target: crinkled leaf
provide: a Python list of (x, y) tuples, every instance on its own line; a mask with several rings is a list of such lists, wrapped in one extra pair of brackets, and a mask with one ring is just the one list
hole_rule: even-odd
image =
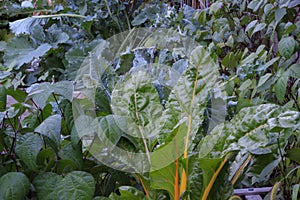
[[(299, 113), (289, 111), (283, 112), (279, 106), (271, 104), (262, 104), (262, 105), (244, 108), (229, 122), (226, 122), (217, 126), (212, 130), (211, 134), (202, 139), (199, 145), (199, 152), (200, 158), (208, 156), (213, 157), (219, 157), (225, 155), (229, 152), (238, 150), (247, 151), (253, 154), (267, 154), (278, 148), (277, 142), (278, 132), (271, 132), (275, 127), (281, 129), (293, 129), (299, 126), (297, 121), (299, 117)], [(290, 131), (282, 131), (279, 144), (284, 145), (291, 133)]]
[(75, 199), (79, 200), (92, 199), (94, 194), (95, 187), (95, 183), (94, 179), (92, 175), (86, 172), (82, 171), (74, 171), (72, 172), (67, 174), (61, 181), (57, 183), (56, 192), (57, 197), (61, 199)]
[(79, 200), (92, 199), (93, 195), (94, 195), (95, 185), (94, 179), (92, 175), (86, 172), (80, 171), (74, 171), (69, 173), (63, 178), (57, 174), (48, 172), (38, 175), (35, 179), (33, 183), (36, 188), (39, 199), (43, 200), (56, 199), (77, 199)]
[(58, 197), (56, 192), (57, 190), (58, 184), (62, 179), (62, 177), (57, 174), (50, 172), (44, 172), (46, 173), (42, 173), (35, 177), (33, 184), (35, 186), (38, 198), (41, 200), (51, 200), (56, 198), (54, 197)]
[(30, 182), (26, 175), (20, 172), (10, 172), (0, 177), (0, 199), (7, 200), (21, 200), (25, 199), (26, 194), (29, 192)]
[(146, 138), (154, 134), (160, 122), (160, 118), (162, 114), (163, 108), (160, 102), (159, 96), (149, 76), (144, 72), (140, 71), (132, 75), (129, 80), (121, 83), (116, 86), (112, 93), (112, 109), (114, 114), (125, 118), (126, 122), (122, 128), (125, 132), (130, 134), (136, 137)]
[(17, 143), (15, 151), (18, 156), (29, 168), (30, 169), (35, 170), (37, 169), (36, 158), (37, 160), (37, 155), (42, 147), (43, 146), (43, 142), (41, 138), (41, 137), (36, 134), (32, 133), (28, 133), (23, 136), (22, 137), (21, 141)]
[(203, 115), (206, 108), (208, 97), (209, 91), (215, 87), (218, 74), (218, 68), (217, 66), (204, 47), (200, 46), (193, 50), (190, 56), (188, 69), (184, 72), (171, 92), (169, 97), (163, 117), (168, 119), (164, 121), (164, 135), (161, 137), (166, 137), (168, 132), (174, 128), (178, 122), (184, 118), (186, 118), (191, 121), (189, 121), (187, 137), (193, 138), (198, 130), (199, 123), (200, 125), (204, 119)]

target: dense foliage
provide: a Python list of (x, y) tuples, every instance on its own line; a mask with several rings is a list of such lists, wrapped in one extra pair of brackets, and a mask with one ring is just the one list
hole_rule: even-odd
[[(265, 199), (299, 199), (300, 177), (300, 46), (300, 0), (294, 0), (226, 0), (203, 1), (199, 9), (195, 9), (181, 2), (101, 0), (84, 1), (74, 0), (38, 0), (34, 1), (0, 1), (0, 162), (0, 199), (212, 199), (228, 199), (232, 197), (234, 188), (275, 186)], [(133, 153), (145, 152), (145, 160), (140, 160), (142, 166), (130, 170), (120, 164), (108, 148), (102, 148), (101, 156), (97, 158), (97, 148), (110, 144)], [(81, 133), (92, 136), (91, 132), (99, 127), (111, 143), (97, 142), (89, 146), (85, 144)], [(97, 69), (90, 65), (94, 58), (101, 67)], [(82, 86), (96, 89), (76, 92)], [(131, 45), (132, 39), (138, 39), (140, 43)], [(117, 41), (120, 47), (108, 46)], [(104, 55), (105, 51), (109, 51), (110, 55)], [(145, 139), (144, 134), (152, 135)], [(150, 35), (146, 30), (153, 30)], [(164, 164), (163, 168), (155, 167)], [(112, 36), (119, 34), (117, 39)], [(184, 50), (180, 49), (186, 43)]]

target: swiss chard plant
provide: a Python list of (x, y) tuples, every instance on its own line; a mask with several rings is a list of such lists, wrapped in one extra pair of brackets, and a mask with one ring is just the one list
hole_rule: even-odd
[[(178, 3), (109, 0), (81, 1), (0, 1), (0, 163), (0, 199), (202, 199), (232, 199), (234, 188), (269, 186), (274, 187), (265, 199), (299, 199), (300, 163), (299, 141), (300, 109), (299, 82), (300, 78), (299, 51), (300, 31), (299, 0), (279, 1), (238, 0), (224, 1), (207, 1), (208, 5), (197, 9)], [(77, 92), (84, 86), (84, 92)]]

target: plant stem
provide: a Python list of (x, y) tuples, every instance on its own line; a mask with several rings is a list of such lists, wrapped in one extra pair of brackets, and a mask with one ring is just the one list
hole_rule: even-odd
[(16, 146), (17, 136), (18, 130), (16, 129), (8, 115), (8, 112), (6, 112), (6, 115), (9, 122), (14, 132), (14, 136), (10, 150), (9, 154), (10, 154), (15, 164), (17, 172), (18, 170), (19, 172), (19, 168), (17, 163), (16, 156), (14, 152), (15, 144)]
[(76, 14), (72, 14), (64, 13), (65, 14), (60, 14), (44, 15), (32, 16), (32, 18), (40, 18), (38, 19), (43, 18), (48, 18), (63, 17), (73, 17), (82, 18), (86, 18), (86, 16)]
[[(140, 124), (140, 123), (139, 121), (138, 127), (143, 141), (145, 148), (146, 153), (148, 160), (149, 164), (151, 163), (150, 156), (150, 154), (147, 143), (144, 132)], [(137, 112), (135, 112), (137, 120), (140, 121), (139, 118), (139, 116), (137, 104), (137, 98), (136, 94), (137, 96), (136, 92), (134, 96), (135, 100), (135, 111)]]

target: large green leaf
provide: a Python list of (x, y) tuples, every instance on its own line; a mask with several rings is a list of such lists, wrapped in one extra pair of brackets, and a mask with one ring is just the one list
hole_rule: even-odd
[(74, 171), (68, 174), (59, 182), (58, 183), (56, 191), (56, 195), (61, 199), (77, 199), (79, 200), (92, 199), (92, 198), (94, 194), (95, 187), (95, 183), (94, 179), (92, 175), (86, 172), (80, 171)]
[[(115, 121), (119, 119), (117, 118), (112, 115), (107, 115), (100, 120), (100, 124), (101, 128), (103, 134), (105, 134), (107, 138), (111, 141), (113, 145), (117, 145), (120, 139), (123, 134), (123, 132), (119, 125), (121, 125), (121, 121), (117, 122)], [(121, 120), (123, 121), (122, 118)]]
[(176, 185), (175, 181), (178, 181), (178, 177), (176, 177), (176, 171), (179, 169), (176, 169), (176, 165), (177, 164), (173, 163), (168, 166), (160, 169), (156, 171), (154, 171), (150, 173), (151, 187), (155, 189), (165, 190), (168, 191), (171, 200), (174, 200), (175, 198), (175, 191), (180, 189), (177, 187), (176, 189)]
[(30, 182), (28, 178), (27, 178), (25, 174), (18, 172), (10, 172), (0, 177), (0, 199), (7, 200), (21, 200), (25, 199), (26, 194), (29, 192)]
[(81, 146), (77, 144), (78, 145), (72, 145), (72, 143), (70, 142), (64, 146), (58, 153), (59, 157), (63, 159), (73, 161), (75, 164), (77, 168), (77, 169), (81, 169), (83, 164), (83, 157), (81, 149)]
[(228, 176), (229, 166), (226, 162), (227, 162), (227, 159), (221, 158), (216, 159), (202, 158), (203, 159), (198, 159), (199, 165), (202, 171), (203, 181), (202, 183), (201, 194), (202, 199), (228, 199), (231, 195), (233, 191), (233, 188), (231, 184), (228, 180)]
[[(199, 145), (199, 152), (200, 158), (208, 157), (220, 157), (226, 155), (228, 152), (240, 150), (259, 155), (271, 153), (278, 148), (277, 139), (279, 136), (279, 130), (293, 129), (299, 126), (299, 121), (300, 113), (293, 111), (285, 111), (277, 105), (271, 104), (262, 104), (262, 105), (244, 108), (229, 122), (226, 122), (217, 126), (212, 130), (211, 134), (202, 139)], [(291, 135), (291, 131), (282, 131), (279, 140), (280, 144), (283, 145), (287, 142), (287, 138)]]
[(151, 154), (151, 170), (150, 175), (151, 187), (156, 189), (160, 189), (168, 191), (169, 195), (170, 195), (171, 199), (176, 199), (182, 194), (179, 194), (180, 177), (179, 174), (182, 168), (181, 164), (179, 163), (179, 159), (182, 155), (184, 150), (184, 139), (187, 129), (186, 122), (183, 122), (180, 126), (176, 127), (172, 133), (173, 137), (173, 140), (165, 145), (159, 148)]
[(57, 114), (49, 117), (40, 124), (35, 130), (35, 132), (37, 132), (49, 139), (49, 145), (56, 151), (57, 151), (60, 145), (61, 137), (60, 133), (61, 129), (61, 116)]
[(63, 178), (60, 176), (54, 173), (50, 172), (44, 172), (46, 173), (42, 173), (35, 177), (33, 184), (35, 187), (37, 194), (38, 198), (42, 200), (49, 200), (56, 199), (55, 197), (57, 196), (56, 192), (58, 185), (58, 184)]
[[(100, 64), (101, 65), (103, 63), (98, 63), (96, 62), (100, 60), (98, 58), (94, 56), (99, 56), (99, 54), (97, 55), (93, 54), (89, 54), (93, 49), (102, 43), (106, 43), (105, 42), (104, 40), (98, 40), (96, 39), (89, 43), (84, 43), (80, 45), (76, 45), (74, 46), (66, 52), (65, 56), (66, 74), (68, 79), (73, 81), (78, 73), (77, 71), (81, 68), (81, 64), (86, 66), (86, 64), (83, 64), (83, 61), (88, 58), (91, 58), (88, 60), (86, 60), (87, 62), (92, 61), (96, 61), (92, 64), (95, 64), (91, 67), (94, 69), (98, 69), (98, 65)], [(91, 74), (93, 76), (97, 74)], [(90, 57), (88, 56), (92, 56), (94, 57)]]
[(206, 108), (209, 93), (213, 88), (216, 84), (216, 82), (218, 75), (218, 68), (217, 66), (204, 47), (199, 46), (195, 49), (192, 52), (189, 59), (189, 65), (187, 70), (183, 74), (171, 92), (167, 103), (165, 112), (163, 114), (163, 118), (168, 119), (164, 121), (163, 133), (162, 138), (167, 137), (167, 133), (171, 131), (175, 127), (178, 122), (184, 118), (188, 118), (188, 130), (187, 134), (186, 147), (190, 144), (189, 140), (194, 137), (198, 130), (199, 124), (201, 124), (204, 119), (203, 115)]
[(53, 47), (49, 44), (45, 43), (40, 45), (41, 46), (33, 46), (33, 44), (24, 36), (19, 36), (21, 37), (17, 37), (13, 38), (8, 42), (4, 57), (4, 63), (5, 65), (10, 67), (14, 67), (18, 70), (23, 64), (31, 62), (34, 58), (38, 58), (42, 56), (52, 48)]
[(26, 133), (17, 144), (15, 149), (16, 153), (21, 160), (29, 167), (29, 169), (35, 170), (37, 169), (36, 158), (37, 160), (37, 155), (42, 147), (43, 143), (43, 142), (40, 136), (36, 134), (32, 133)]
[(154, 134), (160, 122), (160, 116), (162, 115), (163, 107), (160, 102), (159, 96), (157, 91), (154, 86), (149, 76), (144, 71), (140, 71), (130, 76), (128, 80), (121, 83), (116, 86), (112, 93), (112, 109), (114, 114), (126, 118), (126, 124), (122, 128), (124, 132), (129, 133), (135, 137), (146, 138)]
[(73, 97), (73, 83), (70, 81), (62, 81), (52, 84), (47, 82), (41, 83), (37, 83), (30, 86), (26, 91), (28, 94), (28, 98), (32, 98), (35, 103), (42, 109), (46, 106), (46, 103), (48, 99), (52, 93), (55, 94), (60, 95), (64, 97), (70, 101), (72, 101)]
[(95, 185), (94, 179), (92, 175), (86, 172), (80, 171), (74, 171), (67, 174), (64, 178), (54, 173), (48, 173), (50, 172), (43, 173), (39, 175), (35, 178), (33, 183), (36, 188), (37, 194), (40, 200), (60, 199), (76, 199), (81, 200), (92, 199), (93, 195), (94, 195)]
[(13, 33), (17, 35), (22, 34), (30, 34), (30, 30), (34, 27), (40, 25), (41, 23), (46, 21), (48, 19), (37, 18), (33, 17), (30, 17), (26, 18), (14, 21), (15, 22), (10, 22), (10, 28)]
[(285, 37), (281, 39), (278, 45), (278, 49), (280, 54), (281, 55), (287, 59), (289, 59), (293, 54), (295, 50), (296, 44), (296, 40), (295, 42), (294, 38), (290, 37)]

